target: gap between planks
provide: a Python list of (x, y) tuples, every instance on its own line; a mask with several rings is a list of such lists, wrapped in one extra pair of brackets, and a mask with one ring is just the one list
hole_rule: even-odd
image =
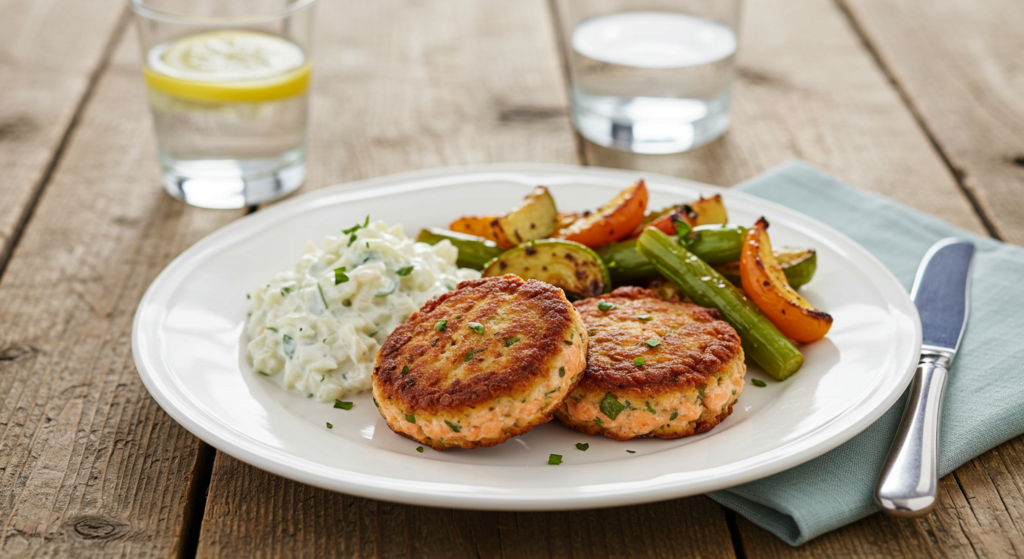
[(834, 0), (835, 4), (878, 68), (885, 76), (943, 163), (950, 171), (956, 183), (967, 199), (975, 213), (979, 218), (989, 235), (999, 240), (1006, 241), (1006, 237), (983, 206), (972, 189), (966, 184), (966, 171), (953, 164), (949, 156), (939, 143), (934, 132), (924, 119), (920, 110), (894, 72), (887, 66), (862, 26), (849, 8), (845, 0)]
[(130, 8), (124, 7), (113, 31), (102, 49), (99, 61), (88, 77), (86, 87), (74, 110), (71, 118), (40, 178), (14, 227), (5, 248), (0, 245), (0, 278), (1, 280), (20, 240), (29, 223), (42, 196), (62, 159), (71, 137), (76, 129), (83, 113), (93, 96), (97, 83), (108, 67), (116, 46), (121, 39), (131, 19)]

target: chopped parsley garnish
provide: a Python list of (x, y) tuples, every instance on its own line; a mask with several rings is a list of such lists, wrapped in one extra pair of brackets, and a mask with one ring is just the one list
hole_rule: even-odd
[(582, 451), (586, 451), (589, 447), (589, 443), (576, 443), (575, 445), (578, 450)]
[(401, 375), (405, 376), (406, 375), (409, 373), (409, 369), (410, 370), (408, 365), (404, 365), (401, 371)]
[(347, 402), (336, 399), (333, 407), (337, 409), (341, 409), (348, 410), (352, 409), (353, 405), (353, 402)]
[(626, 450), (627, 453), (634, 454), (637, 452), (633, 450)]
[(324, 303), (325, 309), (329, 309), (329, 305), (328, 304), (321, 285), (317, 283), (318, 290), (323, 303)]
[(284, 296), (288, 295), (293, 289), (294, 288), (286, 286), (281, 288), (281, 295)]
[(328, 429), (332, 429), (333, 427), (332, 423), (328, 422), (326, 422), (326, 426)]
[(641, 367), (645, 365), (645, 359), (642, 357), (636, 357), (633, 362), (636, 366)]
[(457, 433), (461, 432), (461, 426), (455, 423), (453, 423), (447, 420), (444, 420), (445, 424), (453, 431)]
[(698, 387), (698, 394), (697, 399), (698, 401), (702, 401), (704, 397), (704, 393), (706, 389), (706, 385), (703, 385)]
[(610, 419), (615, 420), (620, 413), (626, 408), (623, 404), (618, 401), (612, 393), (608, 392), (601, 401), (599, 407), (601, 412)]
[(408, 267), (403, 267), (397, 270), (396, 273), (399, 276), (406, 276), (410, 274), (413, 270), (415, 266), (406, 266)]
[(509, 347), (519, 341), (520, 341), (520, 337), (518, 336), (514, 336), (504, 340), (504, 343), (505, 347)]
[(351, 234), (362, 228), (367, 227), (369, 223), (369, 215), (367, 215), (363, 224), (358, 223), (351, 227), (347, 229), (342, 230), (342, 234)]
[(617, 305), (608, 303), (604, 300), (599, 301), (597, 306), (600, 311), (606, 312), (613, 309), (617, 308)]
[(434, 329), (437, 331), (442, 331), (446, 330), (447, 320), (440, 320), (434, 325)]
[(333, 270), (334, 274), (334, 281), (336, 285), (347, 282), (350, 278), (346, 274), (346, 267), (340, 267)]
[(670, 416), (669, 420), (671, 421), (675, 420), (678, 416), (678, 412), (674, 410)]
[(468, 327), (474, 331), (479, 334), (483, 334), (484, 333), (484, 329), (483, 325), (480, 324), (475, 322), (469, 322)]
[(465, 361), (463, 362), (467, 362), (471, 361), (474, 355), (475, 351), (474, 349), (470, 349), (465, 355), (463, 360)]
[(405, 417), (406, 421), (412, 423), (416, 423), (416, 419), (414, 414), (405, 414)]
[(279, 332), (277, 328), (273, 327), (267, 327), (266, 329), (271, 331), (277, 333)]
[(459, 314), (458, 314), (456, 315), (455, 316), (456, 321), (457, 319), (461, 319), (463, 315)]
[(376, 397), (372, 397), (373, 403), (376, 405), (374, 406), (378, 408), (380, 407), (378, 401), (374, 398)]
[(569, 337), (568, 339), (564, 340), (563, 340), (565, 344), (569, 345), (573, 345), (574, 332), (570, 332)]
[(652, 338), (643, 343), (652, 348), (659, 346), (662, 342), (654, 338)]
[(731, 393), (731, 395), (735, 395), (737, 391), (736, 389), (733, 389)]
[(548, 462), (549, 465), (560, 465), (562, 462), (562, 455), (556, 454), (550, 454)]
[(654, 316), (648, 315), (639, 315), (636, 317), (639, 321), (643, 322), (647, 322), (652, 320)]
[(603, 421), (599, 418), (595, 418), (594, 420), (599, 426), (604, 427), (604, 425)]
[(559, 376), (560, 378), (565, 376), (566, 373), (564, 365), (559, 368)]
[(251, 300), (251, 295), (247, 293), (246, 296), (247, 300)]
[(597, 330), (595, 329), (590, 329), (587, 332), (589, 337), (590, 336), (594, 336), (597, 334)]
[(645, 410), (648, 412), (652, 414), (656, 414), (657, 413), (655, 409), (651, 406), (649, 402), (645, 402)]
[(751, 381), (753, 385), (760, 387), (767, 387), (766, 383), (758, 379), (752, 379)]
[(417, 452), (422, 453), (424, 452), (424, 447), (422, 446), (418, 446), (416, 449)]

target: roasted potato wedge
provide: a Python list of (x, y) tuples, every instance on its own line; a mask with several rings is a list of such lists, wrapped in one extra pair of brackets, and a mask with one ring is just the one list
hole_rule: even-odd
[(708, 198), (702, 198), (689, 204), (691, 212), (690, 215), (693, 221), (690, 226), (695, 226), (719, 224), (724, 224), (728, 223), (728, 215), (724, 204), (720, 195), (715, 195)]
[(528, 241), (543, 239), (549, 237), (555, 233), (558, 220), (558, 213), (554, 201), (546, 187), (538, 186), (525, 198), (523, 204), (502, 217), (495, 218), (491, 223), (492, 234), (499, 247), (503, 249), (508, 249)]
[(648, 193), (645, 182), (641, 180), (622, 191), (601, 208), (589, 215), (581, 218), (559, 233), (560, 238), (580, 243), (591, 248), (596, 248), (608, 243), (617, 241), (628, 236), (643, 219), (648, 199)]
[(748, 232), (740, 260), (740, 272), (742, 285), (745, 293), (765, 314), (783, 334), (795, 341), (807, 343), (819, 340), (827, 334), (834, 320), (830, 315), (817, 309), (791, 287), (780, 264), (773, 253), (767, 230), (769, 223), (762, 217)]

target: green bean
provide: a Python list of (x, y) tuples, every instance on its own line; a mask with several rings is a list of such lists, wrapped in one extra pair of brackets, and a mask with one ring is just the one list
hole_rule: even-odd
[(495, 243), (484, 238), (437, 228), (422, 229), (417, 237), (416, 241), (434, 245), (446, 239), (458, 249), (458, 257), (456, 262), (457, 266), (482, 270), (485, 264), (503, 252)]
[(739, 226), (717, 225), (708, 225), (694, 228), (685, 238), (688, 250), (696, 255), (707, 263), (712, 265), (739, 260), (747, 230), (746, 228)]
[(597, 249), (597, 253), (605, 263), (609, 271), (611, 278), (615, 284), (627, 284), (632, 281), (656, 276), (658, 272), (636, 249), (636, 240), (632, 239), (605, 245)]
[(698, 305), (718, 309), (726, 321), (736, 329), (746, 355), (751, 358), (775, 379), (783, 380), (798, 371), (803, 362), (803, 356), (793, 343), (784, 336), (753, 302), (709, 265), (682, 246), (673, 238), (658, 230), (648, 229), (638, 238), (637, 249), (659, 272)]

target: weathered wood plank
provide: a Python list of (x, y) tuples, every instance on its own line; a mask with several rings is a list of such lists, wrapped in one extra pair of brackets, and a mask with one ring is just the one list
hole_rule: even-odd
[(703, 496), (647, 505), (586, 511), (531, 513), (463, 511), (399, 505), (320, 490), (273, 476), (219, 453), (204, 522), (198, 557), (433, 557), (456, 558), (500, 557), (533, 558), (575, 557), (612, 558), (632, 556), (665, 559), (681, 557), (732, 557), (732, 547), (720, 506)]
[(669, 156), (640, 156), (602, 148), (587, 142), (584, 155), (588, 164), (659, 172), (715, 184), (731, 185), (795, 157), (806, 160), (853, 184), (886, 195), (970, 230), (985, 233), (956, 181), (839, 10), (831, 3), (812, 0), (767, 0), (745, 4), (731, 129), (719, 141), (685, 154)]
[[(576, 144), (566, 117), (564, 92), (549, 14), (543, 0), (523, 2), (423, 3), (406, 0), (369, 2), (320, 4), (322, 26), (317, 47), (308, 189), (348, 180), (435, 166), (504, 161), (576, 162)], [(632, 552), (658, 557), (695, 556), (732, 557), (732, 545), (721, 508), (702, 496), (649, 506), (566, 513), (479, 513), (397, 505), (327, 492), (274, 476), (217, 453), (199, 547), (198, 557), (301, 557), (312, 556), (375, 557), (558, 557), (573, 556), (616, 557)], [(699, 548), (680, 544), (684, 540), (703, 542)]]
[(214, 229), (239, 217), (243, 212), (217, 212), (186, 207), (167, 196), (160, 187), (159, 169), (139, 66), (137, 39), (130, 33), (123, 38), (96, 89), (0, 281), (0, 487), (0, 557), (171, 556), (180, 551), (189, 496), (200, 448), (198, 441), (168, 417), (149, 396), (138, 377), (131, 357), (130, 338), (134, 309), (150, 282), (174, 256)]
[(1024, 51), (1024, 14), (1019, 3), (1008, 0), (989, 2), (972, 2), (968, 0), (941, 0), (928, 3), (926, 10), (918, 3), (905, 0), (842, 0), (880, 59), (899, 85), (966, 188), (970, 191), (997, 234), (1007, 241), (1024, 244), (1024, 145), (1024, 65), (1020, 54)]
[(107, 47), (119, 23), (125, 22), (126, 8), (124, 1), (108, 0), (88, 2), (0, 0), (0, 76), (0, 159), (0, 271), (9, 255), (13, 241), (21, 230), (83, 97), (91, 87), (93, 76), (108, 55)]

